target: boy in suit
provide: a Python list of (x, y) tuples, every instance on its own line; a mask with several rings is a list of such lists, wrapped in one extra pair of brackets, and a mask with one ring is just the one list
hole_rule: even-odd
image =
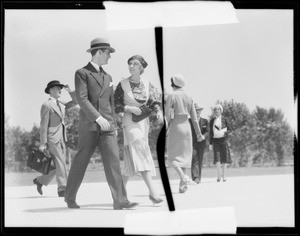
[(195, 134), (194, 129), (192, 129), (193, 141), (193, 154), (192, 159), (191, 172), (192, 180), (198, 184), (201, 182), (201, 177), (203, 158), (204, 152), (207, 145), (207, 141), (209, 136), (209, 129), (208, 120), (204, 118), (201, 117), (201, 113), (204, 108), (200, 107), (197, 103), (195, 103), (195, 107), (198, 121), (201, 132), (204, 137), (204, 138), (201, 142), (197, 142), (197, 139)]
[[(56, 169), (50, 171), (48, 175), (43, 175), (38, 177), (33, 180), (33, 183), (37, 185), (37, 190), (41, 196), (43, 194), (42, 187), (43, 185), (47, 186), (52, 180), (56, 176), (58, 187), (58, 197), (64, 197), (64, 192), (66, 187), (67, 179), (67, 172), (65, 158), (65, 150), (66, 152), (65, 142), (67, 141), (65, 124), (64, 123), (65, 114), (65, 110), (70, 108), (77, 104), (75, 96), (75, 92), (71, 92), (71, 91), (68, 85), (62, 85), (58, 80), (54, 80), (49, 82), (45, 90), (45, 93), (49, 94), (50, 98), (42, 105), (40, 115), (41, 115), (40, 130), (40, 144), (39, 149), (44, 152), (48, 151), (52, 158), (55, 164)], [(61, 98), (60, 97), (62, 88), (65, 88), (69, 93), (73, 100), (65, 104), (57, 99)]]

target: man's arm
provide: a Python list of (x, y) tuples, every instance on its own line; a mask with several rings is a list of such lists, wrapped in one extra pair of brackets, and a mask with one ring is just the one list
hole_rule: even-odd
[(72, 100), (66, 103), (64, 103), (65, 107), (66, 110), (71, 108), (77, 105), (78, 105), (77, 96), (76, 98), (76, 93), (75, 91), (71, 91), (71, 90), (67, 84), (65, 87), (65, 89), (69, 94), (71, 96)]
[(41, 115), (40, 128), (40, 150), (42, 150), (46, 149), (47, 141), (47, 137), (49, 122), (50, 111), (50, 107), (46, 104), (43, 104), (41, 108), (40, 115)]
[(88, 90), (86, 76), (81, 72), (83, 71), (78, 70), (75, 74), (75, 88), (77, 100), (79, 105), (81, 109), (90, 120), (95, 122), (99, 124), (102, 130), (105, 131), (109, 130), (110, 125), (108, 121), (103, 117), (91, 103), (88, 98)]

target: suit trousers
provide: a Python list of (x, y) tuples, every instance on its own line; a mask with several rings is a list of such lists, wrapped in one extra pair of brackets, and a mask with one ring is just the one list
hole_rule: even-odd
[(192, 157), (191, 172), (192, 180), (195, 180), (197, 177), (200, 181), (201, 180), (201, 176), (203, 160), (203, 157), (206, 145), (206, 141), (204, 139), (203, 141), (196, 143), (193, 144), (193, 147), (195, 150)]
[(58, 186), (58, 191), (61, 191), (65, 190), (67, 182), (67, 177), (68, 177), (65, 159), (65, 145), (63, 141), (60, 141), (56, 143), (48, 142), (48, 149), (53, 160), (55, 164), (56, 169), (50, 171), (48, 175), (42, 175), (38, 177), (37, 176), (37, 181), (41, 184), (47, 186), (52, 180), (56, 175), (56, 179)]
[(78, 151), (74, 158), (70, 169), (65, 195), (67, 200), (75, 201), (78, 190), (81, 184), (88, 165), (91, 157), (94, 152), (96, 147), (98, 146), (101, 156), (106, 178), (110, 189), (115, 206), (117, 206), (128, 201), (127, 196), (126, 190), (124, 185), (121, 173), (119, 156), (118, 149), (117, 137), (115, 131), (106, 132), (96, 131), (91, 131), (82, 129), (79, 135)]

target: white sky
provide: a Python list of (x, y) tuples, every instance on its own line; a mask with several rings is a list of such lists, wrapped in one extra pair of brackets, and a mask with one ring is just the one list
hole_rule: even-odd
[[(257, 106), (268, 108), (272, 107), (282, 110), (290, 124), (296, 125), (293, 98), (293, 12), (289, 10), (237, 10), (238, 24), (200, 26), (164, 29), (164, 63), (165, 89), (170, 90), (170, 77), (177, 73), (184, 75), (187, 81), (186, 89), (199, 104), (205, 107), (204, 115), (208, 115), (211, 108), (219, 98), (221, 101), (233, 99), (237, 102), (243, 102), (252, 110)], [(43, 92), (49, 81), (56, 79), (74, 89), (74, 74), (76, 70), (86, 65), (90, 59), (90, 54), (86, 52), (93, 38), (105, 36), (109, 38), (112, 45), (116, 50), (105, 69), (112, 76), (115, 86), (124, 77), (128, 76), (127, 59), (135, 54), (140, 54), (145, 58), (149, 65), (142, 76), (147, 79), (160, 89), (160, 85), (157, 68), (153, 29), (124, 31), (105, 31), (106, 21), (102, 10), (5, 10), (5, 69), (4, 79), (5, 85), (5, 114), (9, 116), (9, 124), (18, 125), (30, 131), (34, 123), (39, 124), (40, 119), (39, 114), (42, 103), (48, 99), (48, 95)], [(63, 98), (68, 101), (69, 97), (64, 90)]]

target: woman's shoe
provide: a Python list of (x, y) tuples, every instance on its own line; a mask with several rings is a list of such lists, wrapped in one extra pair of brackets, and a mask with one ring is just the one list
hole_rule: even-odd
[(226, 182), (226, 178), (223, 178), (223, 182)]
[(180, 181), (179, 189), (179, 193), (184, 193), (186, 192), (188, 188), (187, 185), (190, 180), (189, 176), (187, 175), (183, 176), (185, 177)]
[(217, 179), (217, 182), (220, 182), (221, 179)]
[(180, 186), (179, 189), (179, 193), (185, 193), (187, 191), (188, 187), (186, 186)]
[(153, 205), (158, 204), (164, 201), (163, 200), (163, 199), (155, 197), (154, 197), (151, 195), (149, 195), (149, 199), (152, 201)]

